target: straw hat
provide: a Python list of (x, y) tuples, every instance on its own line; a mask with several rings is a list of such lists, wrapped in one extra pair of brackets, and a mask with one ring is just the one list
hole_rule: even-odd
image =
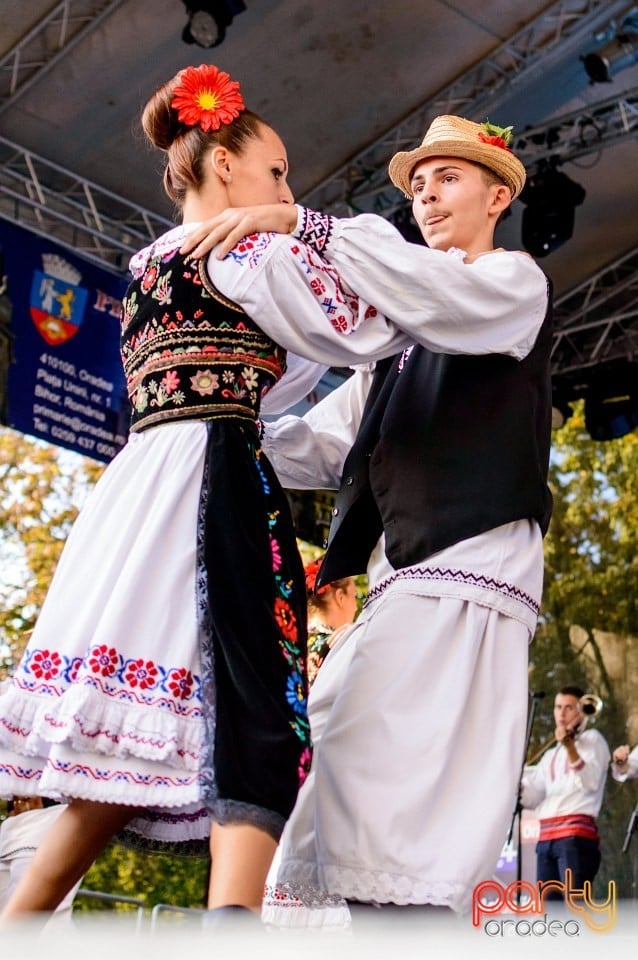
[(488, 123), (481, 124), (456, 116), (443, 115), (435, 118), (428, 129), (420, 147), (408, 152), (400, 152), (394, 155), (389, 164), (389, 175), (392, 182), (408, 196), (413, 196), (410, 182), (412, 173), (417, 163), (426, 158), (436, 156), (456, 157), (482, 164), (498, 175), (510, 189), (513, 200), (519, 195), (525, 183), (526, 175), (525, 165), (510, 151), (511, 127), (503, 129)]

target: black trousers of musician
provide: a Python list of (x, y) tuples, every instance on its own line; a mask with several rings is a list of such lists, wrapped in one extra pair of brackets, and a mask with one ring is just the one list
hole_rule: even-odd
[[(583, 837), (573, 836), (538, 842), (536, 847), (537, 869), (537, 881), (557, 880), (565, 883), (565, 870), (570, 867), (572, 875), (571, 888), (581, 890), (586, 879), (593, 882), (602, 861), (599, 840)], [(563, 898), (558, 891), (547, 891), (546, 900), (562, 900)]]

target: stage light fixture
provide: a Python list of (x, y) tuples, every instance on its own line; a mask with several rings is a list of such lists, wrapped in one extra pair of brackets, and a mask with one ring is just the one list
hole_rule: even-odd
[(611, 82), (612, 75), (616, 73), (638, 61), (638, 10), (626, 16), (618, 30), (613, 28), (600, 36), (604, 41), (601, 46), (581, 58), (586, 72), (592, 84), (596, 83)]
[(188, 16), (188, 21), (182, 32), (182, 39), (184, 43), (195, 44), (206, 49), (215, 47), (222, 43), (225, 37), (227, 27), (232, 23), (234, 16), (246, 9), (245, 4), (240, 0), (211, 0), (211, 2), (192, 3), (184, 1)]
[(601, 377), (591, 383), (585, 395), (584, 409), (585, 413), (585, 425), (592, 439), (602, 441), (611, 440), (624, 436), (638, 427), (638, 363), (628, 362), (614, 370), (605, 377)]
[(535, 257), (545, 257), (570, 239), (573, 233), (575, 214), (575, 207), (582, 203), (586, 195), (585, 189), (557, 169), (555, 162), (542, 161), (535, 174), (528, 178), (520, 197), (521, 201), (526, 205), (522, 218), (522, 242), (525, 249)]

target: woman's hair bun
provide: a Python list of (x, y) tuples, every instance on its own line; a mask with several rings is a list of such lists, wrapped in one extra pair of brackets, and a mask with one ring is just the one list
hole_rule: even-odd
[(179, 79), (179, 75), (159, 88), (149, 100), (142, 114), (142, 127), (147, 137), (152, 144), (162, 150), (168, 150), (178, 134), (184, 131), (183, 125), (178, 120), (176, 112), (172, 106), (173, 90)]

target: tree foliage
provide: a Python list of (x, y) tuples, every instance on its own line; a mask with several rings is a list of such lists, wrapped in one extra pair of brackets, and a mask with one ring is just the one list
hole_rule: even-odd
[(545, 553), (546, 572), (543, 620), (549, 632), (556, 633), (567, 621), (579, 624), (588, 630), (594, 627), (612, 631), (633, 634), (638, 633), (638, 557), (636, 547), (636, 532), (638, 528), (638, 436), (635, 432), (617, 440), (594, 443), (585, 430), (584, 417), (581, 404), (556, 437), (554, 462), (551, 469), (551, 482), (554, 495), (554, 510)]
[(43, 601), (58, 559), (78, 510), (103, 469), (101, 464), (5, 428), (0, 428), (0, 531), (2, 575), (0, 579), (0, 671), (19, 659)]
[[(606, 665), (604, 652), (596, 646), (595, 633), (602, 631), (630, 638), (638, 635), (638, 557), (636, 533), (638, 529), (638, 434), (634, 432), (614, 441), (594, 442), (586, 431), (581, 403), (562, 429), (555, 434), (550, 479), (554, 500), (553, 514), (545, 545), (544, 591), (538, 630), (532, 649), (531, 678), (536, 688), (594, 679), (599, 687), (596, 692), (605, 699), (613, 696), (613, 682)], [(581, 628), (576, 641), (574, 627)], [(592, 669), (592, 658), (597, 668)]]
[[(554, 511), (545, 544), (544, 592), (538, 629), (531, 648), (530, 683), (532, 690), (547, 692), (547, 700), (540, 701), (532, 733), (530, 756), (551, 739), (554, 728), (552, 709), (554, 693), (563, 685), (573, 683), (602, 697), (603, 710), (593, 723), (606, 738), (611, 750), (623, 742), (638, 742), (638, 675), (630, 668), (638, 654), (638, 556), (636, 534), (638, 530), (638, 436), (635, 432), (611, 441), (594, 442), (587, 433), (582, 404), (577, 404), (573, 415), (555, 435), (550, 480), (554, 497)], [(626, 825), (636, 800), (635, 780), (622, 786), (609, 777), (599, 821), (604, 859), (596, 883), (599, 895), (604, 897), (608, 880), (616, 880), (619, 896), (629, 896), (633, 883), (631, 856), (622, 853)]]
[[(83, 880), (81, 889), (122, 896), (129, 896), (138, 899), (145, 909), (151, 909), (159, 903), (190, 908), (206, 907), (208, 886), (209, 859), (196, 857), (179, 857), (162, 854), (152, 854), (125, 848), (114, 842), (89, 869)], [(111, 902), (83, 895), (77, 899), (74, 909), (89, 912), (114, 909)], [(117, 902), (114, 908), (123, 912), (131, 908)]]

